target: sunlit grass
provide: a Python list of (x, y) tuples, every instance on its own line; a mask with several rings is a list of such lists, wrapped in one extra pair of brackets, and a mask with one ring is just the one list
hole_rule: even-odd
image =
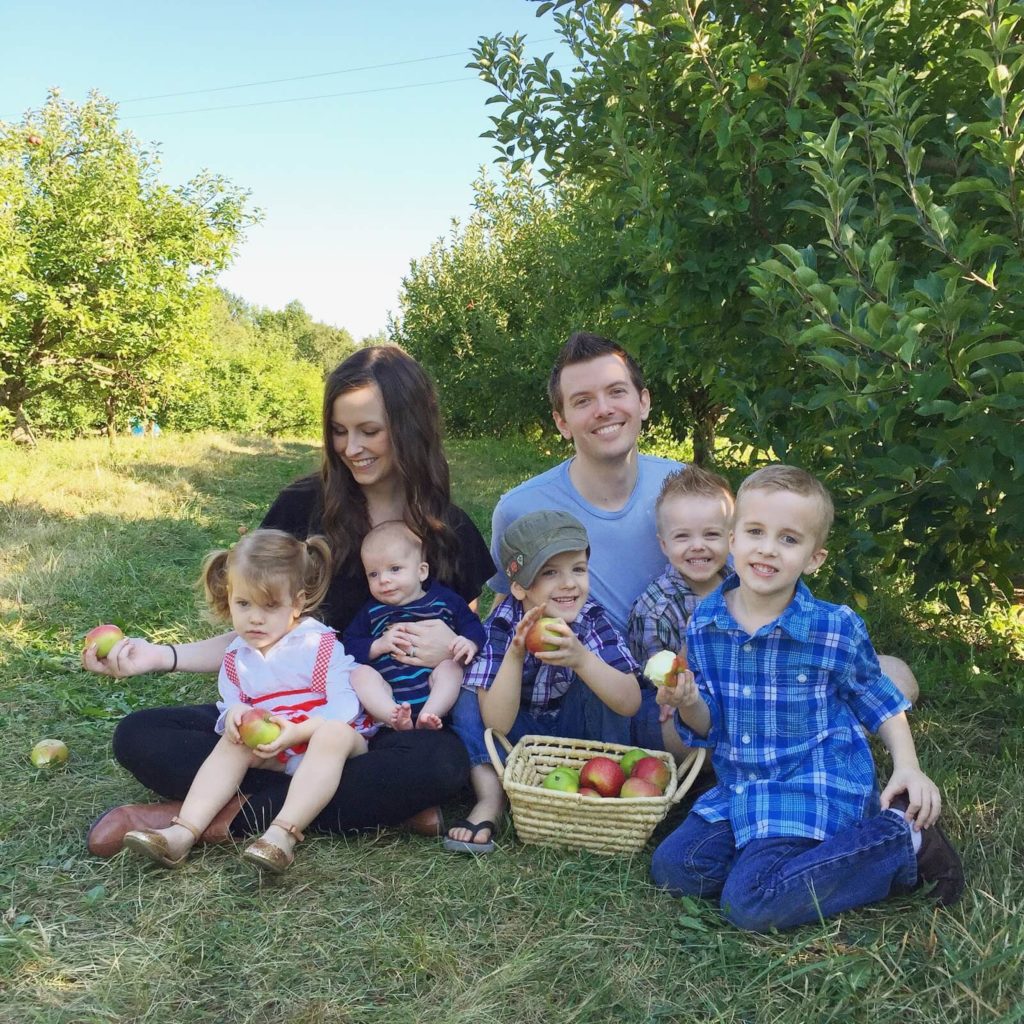
[[(925, 696), (912, 720), (923, 764), (944, 789), (947, 828), (961, 847), (970, 875), (970, 888), (959, 906), (938, 912), (923, 898), (905, 898), (781, 935), (749, 936), (724, 925), (713, 904), (668, 899), (647, 885), (648, 854), (621, 859), (524, 846), (505, 828), (496, 854), (476, 861), (453, 857), (428, 840), (395, 834), (307, 840), (293, 870), (279, 882), (259, 882), (229, 846), (203, 848), (178, 872), (161, 872), (126, 855), (97, 861), (83, 849), (88, 822), (110, 804), (147, 796), (110, 758), (110, 736), (116, 720), (131, 708), (211, 699), (214, 681), (197, 676), (152, 676), (119, 682), (85, 674), (76, 666), (79, 637), (106, 620), (164, 641), (209, 635), (193, 585), (203, 553), (254, 525), (283, 483), (317, 466), (317, 442), (164, 436), (158, 439), (43, 444), (36, 452), (0, 446), (0, 751), (0, 876), (5, 900), (0, 921), (0, 1024), (153, 1021), (321, 1022), (678, 1022), (986, 1022), (1019, 1020), (1024, 928), (1024, 685), (1020, 632), (1006, 608), (984, 617), (953, 617), (911, 604), (897, 588), (876, 594), (866, 614), (880, 646), (912, 662)], [(449, 443), (457, 499), (488, 534), (491, 507), (502, 490), (566, 456), (553, 441), (455, 440)], [(26, 760), (32, 743), (46, 734), (62, 737), (73, 751), (67, 770), (38, 774)]]

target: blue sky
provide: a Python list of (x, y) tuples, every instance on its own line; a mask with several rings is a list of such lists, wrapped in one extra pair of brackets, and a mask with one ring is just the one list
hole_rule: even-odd
[[(80, 102), (93, 87), (120, 104), (121, 123), (143, 141), (159, 143), (163, 180), (177, 185), (205, 167), (252, 191), (252, 202), (265, 212), (220, 283), (250, 301), (277, 309), (297, 298), (315, 318), (348, 328), (357, 339), (384, 327), (410, 260), (426, 253), (434, 239), (448, 231), (452, 217), (468, 215), (477, 168), (494, 160), (490, 141), (478, 137), (488, 126), (490, 88), (464, 67), (479, 35), (525, 32), (530, 56), (558, 50), (551, 15), (538, 19), (529, 0), (361, 0), (292, 0), (288, 3), (178, 0), (175, 4), (6, 0), (0, 37), (0, 120), (10, 121), (43, 104), (49, 86), (59, 86), (66, 97)], [(246, 88), (223, 87), (301, 76), (319, 76)], [(244, 106), (335, 93), (348, 95)]]

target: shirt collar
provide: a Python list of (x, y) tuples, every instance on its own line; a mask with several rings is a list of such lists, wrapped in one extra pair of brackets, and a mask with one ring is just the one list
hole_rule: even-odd
[[(793, 599), (779, 617), (758, 630), (758, 634), (766, 635), (777, 628), (789, 634), (796, 641), (807, 641), (809, 634), (816, 600), (802, 579), (797, 582)], [(725, 599), (725, 593), (739, 586), (739, 577), (734, 572), (725, 581), (721, 587), (705, 598), (694, 613), (694, 628), (699, 629), (712, 624), (723, 630), (737, 630), (741, 628), (728, 609)]]

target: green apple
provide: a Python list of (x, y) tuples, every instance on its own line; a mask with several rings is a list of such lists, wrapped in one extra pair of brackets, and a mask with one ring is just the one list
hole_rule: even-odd
[(33, 765), (38, 768), (53, 767), (66, 763), (69, 757), (69, 750), (64, 742), (56, 739), (44, 739), (35, 744), (30, 753), (30, 759)]
[(579, 791), (580, 785), (579, 772), (567, 766), (561, 766), (555, 768), (546, 776), (541, 784), (543, 788), (564, 792), (575, 793)]
[(245, 712), (239, 720), (238, 729), (240, 737), (245, 745), (251, 749), (273, 742), (281, 732), (280, 726), (271, 721), (271, 714), (265, 710), (252, 708)]
[(105, 658), (110, 652), (114, 645), (124, 637), (124, 633), (118, 626), (111, 624), (104, 624), (93, 628), (86, 635), (84, 641), (84, 648), (87, 649), (95, 644), (95, 653), (98, 658)]
[(649, 752), (641, 748), (633, 748), (624, 754), (619, 763), (623, 772), (627, 777), (631, 775), (633, 767), (637, 762), (649, 756)]

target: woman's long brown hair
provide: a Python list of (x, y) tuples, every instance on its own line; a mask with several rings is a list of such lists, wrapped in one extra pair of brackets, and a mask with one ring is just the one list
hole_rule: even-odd
[(371, 527), (365, 495), (333, 448), (332, 414), (335, 400), (341, 395), (373, 384), (380, 392), (395, 464), (403, 485), (405, 501), (404, 519), (416, 535), (422, 538), (432, 578), (453, 586), (458, 561), (457, 540), (447, 517), (450, 504), (450, 474), (442, 446), (439, 410), (433, 383), (417, 361), (396, 345), (380, 345), (363, 347), (339, 365), (326, 379), (323, 409), (322, 526), (339, 569), (358, 557), (362, 540)]

